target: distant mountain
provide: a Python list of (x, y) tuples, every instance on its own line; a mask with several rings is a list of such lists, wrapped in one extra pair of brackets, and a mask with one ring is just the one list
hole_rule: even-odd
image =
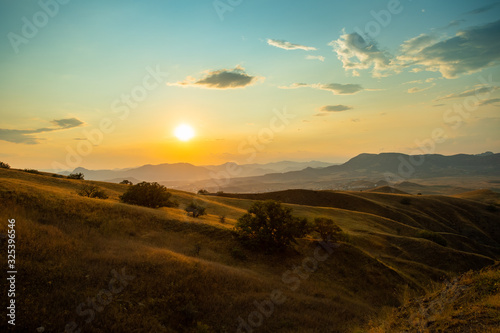
[[(240, 165), (230, 162), (220, 165), (197, 166), (187, 163), (183, 163), (151, 165), (150, 164), (134, 168), (106, 170), (90, 170), (85, 168), (79, 167), (73, 170), (73, 173), (83, 173), (86, 180), (94, 180), (114, 182), (119, 182), (124, 179), (128, 179), (134, 182), (139, 181), (178, 182), (184, 183), (210, 179), (215, 178), (228, 178), (260, 176), (271, 173), (301, 170), (308, 167), (322, 167), (331, 166), (332, 163), (321, 162), (317, 161), (305, 162), (283, 161), (279, 162), (264, 164), (250, 164)], [(69, 171), (62, 174), (69, 174)]]
[(205, 188), (209, 191), (216, 190), (231, 192), (265, 192), (283, 190), (292, 188), (315, 189), (331, 189), (360, 190), (398, 183), (413, 179), (426, 179), (451, 178), (455, 180), (467, 177), (478, 177), (492, 179), (500, 177), (500, 154), (487, 153), (476, 155), (470, 155), (462, 154), (447, 156), (437, 154), (417, 155), (409, 155), (398, 153), (369, 154), (365, 153), (359, 155), (340, 165), (334, 165), (321, 168), (315, 168), (309, 167), (299, 171), (276, 173), (270, 173), (262, 176), (237, 178), (230, 181), (206, 180), (179, 187), (188, 190), (196, 188)]

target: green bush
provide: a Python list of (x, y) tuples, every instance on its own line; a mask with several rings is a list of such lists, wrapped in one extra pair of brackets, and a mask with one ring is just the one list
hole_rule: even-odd
[(97, 186), (92, 184), (84, 184), (80, 189), (78, 192), (78, 195), (87, 197), (92, 198), (107, 199), (108, 195), (102, 190)]
[(38, 170), (34, 169), (25, 169), (22, 171), (29, 173), (37, 174), (41, 174)]
[(404, 199), (403, 197), (400, 201), (400, 203), (406, 205), (410, 205), (411, 203), (411, 199), (406, 197)]
[(9, 164), (8, 163), (0, 162), (0, 168), (10, 169), (11, 168)]
[(82, 173), (73, 173), (67, 176), (68, 179), (74, 179), (83, 180), (84, 178), (84, 174)]
[(206, 215), (206, 207), (200, 205), (194, 202), (191, 202), (185, 209), (186, 212), (196, 218), (203, 215)]
[(248, 212), (239, 218), (234, 229), (236, 237), (245, 245), (255, 248), (262, 248), (269, 252), (272, 251), (285, 249), (291, 245), (291, 243), (296, 243), (296, 238), (304, 236), (308, 230), (308, 223), (306, 219), (301, 219), (293, 216), (290, 208), (282, 206), (280, 202), (272, 201), (256, 202), (248, 209)]
[(121, 201), (125, 203), (143, 206), (152, 208), (167, 207), (175, 207), (178, 205), (170, 200), (171, 195), (172, 194), (168, 192), (166, 187), (155, 182), (151, 183), (147, 182), (142, 182), (135, 185), (131, 185), (124, 194), (119, 197)]
[(426, 239), (434, 242), (442, 246), (447, 246), (447, 242), (445, 238), (438, 233), (431, 231), (425, 230), (421, 230), (417, 232), (417, 237), (420, 238)]
[(314, 231), (318, 232), (323, 241), (335, 242), (342, 241), (346, 240), (345, 234), (342, 230), (332, 219), (326, 218), (315, 218), (314, 223), (312, 227)]

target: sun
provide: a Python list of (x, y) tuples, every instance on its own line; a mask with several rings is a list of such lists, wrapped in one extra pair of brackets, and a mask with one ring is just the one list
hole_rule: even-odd
[(195, 136), (194, 129), (189, 125), (185, 124), (181, 124), (175, 128), (174, 134), (179, 140), (184, 141), (188, 141)]

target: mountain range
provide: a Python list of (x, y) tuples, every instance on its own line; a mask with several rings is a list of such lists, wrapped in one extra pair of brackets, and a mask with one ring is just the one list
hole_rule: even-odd
[[(241, 193), (278, 191), (292, 188), (313, 189), (361, 190), (374, 188), (380, 186), (393, 185), (403, 191), (421, 192), (424, 185), (448, 185), (437, 192), (453, 194), (473, 189), (486, 188), (496, 190), (500, 183), (500, 154), (488, 152), (480, 154), (460, 154), (449, 156), (436, 154), (410, 155), (399, 153), (361, 154), (339, 165), (316, 161), (306, 162), (296, 162), (286, 161), (264, 164), (252, 164), (240, 165), (230, 162), (219, 165), (196, 166), (186, 163), (147, 165), (129, 169), (99, 170), (90, 170), (83, 168), (77, 168), (72, 172), (82, 172), (86, 179), (117, 182), (127, 179), (135, 183), (139, 181), (156, 181), (169, 187), (195, 192), (200, 189), (205, 189), (210, 192), (237, 192)], [(427, 194), (435, 193), (430, 188)]]

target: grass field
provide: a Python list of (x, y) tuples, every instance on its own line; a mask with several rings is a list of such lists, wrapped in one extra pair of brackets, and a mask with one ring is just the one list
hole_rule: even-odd
[[(490, 193), (452, 197), (383, 193), (314, 191), (294, 190), (262, 194), (203, 196), (171, 189), (172, 199), (179, 203), (179, 208), (152, 209), (120, 203), (118, 197), (127, 190), (127, 185), (56, 178), (48, 174), (32, 174), (16, 170), (0, 169), (0, 204), (2, 224), (0, 233), (7, 234), (7, 219), (16, 220), (16, 330), (29, 332), (43, 326), (46, 332), (81, 331), (88, 332), (236, 332), (240, 326), (242, 332), (358, 332), (399, 326), (390, 324), (392, 309), (428, 292), (435, 293), (443, 282), (472, 269), (477, 270), (494, 263), (500, 259), (500, 214), (495, 197)], [(275, 199), (292, 208), (295, 215), (309, 218), (330, 217), (348, 234), (348, 240), (332, 248), (319, 246), (314, 234), (308, 235), (286, 253), (268, 255), (243, 249), (233, 238), (231, 231), (238, 218), (257, 200)], [(110, 198), (104, 200), (81, 197), (77, 192), (82, 183), (92, 183), (105, 190)], [(193, 201), (206, 206), (208, 215), (197, 218), (188, 217), (183, 208)], [(498, 318), (498, 289), (486, 288), (485, 301)], [(1, 259), (6, 262), (6, 242), (2, 239)], [(435, 242), (436, 236), (446, 241), (446, 247)], [(498, 280), (498, 267), (488, 276)], [(10, 328), (3, 319), (0, 330)], [(2, 278), (3, 290), (8, 290), (6, 280)], [(377, 321), (386, 318), (387, 326)]]

